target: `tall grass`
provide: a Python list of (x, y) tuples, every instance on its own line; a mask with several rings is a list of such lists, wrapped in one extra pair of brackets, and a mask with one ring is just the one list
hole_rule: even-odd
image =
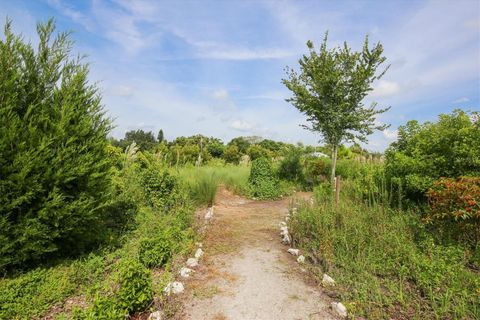
[(382, 191), (365, 193), (360, 191), (363, 186), (353, 181), (345, 181), (340, 204), (336, 207), (331, 200), (331, 193), (327, 186), (316, 190), (316, 200), (314, 205), (303, 204), (289, 222), (291, 231), (296, 245), (304, 249), (315, 265), (314, 269), (321, 276), (322, 272), (327, 272), (334, 277), (339, 285), (337, 288), (343, 301), (354, 315), (377, 319), (392, 317), (396, 318), (457, 319), (480, 319), (480, 277), (477, 271), (469, 269), (462, 248), (455, 245), (443, 246), (436, 243), (421, 222), (418, 214), (412, 211), (393, 209), (385, 205), (389, 199)]
[(205, 166), (201, 167), (187, 166), (180, 168), (175, 171), (181, 180), (187, 185), (192, 199), (194, 199), (197, 205), (211, 205), (214, 203), (217, 189), (220, 184), (224, 184), (228, 189), (237, 194), (244, 195), (248, 194), (248, 183), (249, 167), (241, 166), (225, 165), (227, 166)]

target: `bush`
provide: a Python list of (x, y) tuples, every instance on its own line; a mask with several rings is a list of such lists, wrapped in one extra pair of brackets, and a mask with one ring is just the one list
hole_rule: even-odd
[(428, 190), (427, 195), (430, 207), (430, 211), (423, 220), (434, 225), (440, 230), (445, 238), (452, 238), (466, 243), (473, 247), (480, 245), (480, 177), (462, 177), (458, 179), (446, 178), (442, 178), (433, 183), (432, 188)]
[(88, 309), (78, 314), (77, 317), (84, 319), (125, 319), (128, 315), (139, 311), (143, 311), (150, 304), (153, 299), (153, 295), (151, 277), (151, 272), (136, 260), (132, 259), (126, 259), (120, 261), (117, 266), (116, 272), (106, 281), (104, 290), (100, 290), (95, 296), (93, 300), (93, 305)]
[(392, 144), (386, 151), (386, 171), (388, 180), (398, 188), (402, 188), (407, 198), (416, 202), (422, 202), (426, 200), (425, 193), (432, 185), (434, 181), (442, 177), (457, 178), (461, 176), (480, 176), (480, 121), (478, 121), (478, 112), (468, 113), (460, 110), (456, 110), (450, 114), (440, 114), (438, 122), (420, 124), (416, 121), (409, 121), (406, 125), (399, 128), (398, 141)]
[(262, 157), (266, 157), (267, 158), (269, 154), (269, 151), (257, 144), (253, 145), (251, 145), (247, 150), (246, 152), (248, 156), (249, 156), (251, 161), (255, 160)]
[(281, 188), (279, 188), (278, 182), (276, 178), (271, 164), (266, 158), (258, 158), (252, 162), (252, 165), (249, 178), (250, 195), (255, 198), (262, 199), (272, 199), (277, 198), (281, 196)]
[(280, 163), (278, 170), (278, 174), (279, 178), (289, 181), (300, 183), (304, 182), (303, 170), (300, 159), (300, 153), (289, 153)]
[(38, 50), (18, 36), (13, 35), (10, 20), (6, 24), (4, 37), (0, 43), (0, 129), (0, 272), (12, 267), (24, 267), (31, 262), (36, 263), (49, 257), (81, 253), (102, 240), (105, 234), (104, 208), (110, 196), (110, 166), (107, 135), (110, 130), (110, 121), (105, 117), (97, 87), (88, 84), (88, 67), (75, 58), (70, 58), (72, 43), (65, 32), (51, 40), (55, 27), (51, 19), (47, 24), (40, 24), (37, 29), (39, 37)]
[(142, 181), (147, 204), (154, 208), (159, 209), (165, 212), (169, 210), (174, 204), (178, 195), (179, 188), (177, 180), (165, 170), (162, 171), (160, 168), (151, 167), (146, 169), (142, 173)]
[(305, 160), (304, 168), (305, 186), (309, 188), (313, 188), (313, 186), (325, 181), (328, 181), (329, 172), (330, 168), (330, 159), (322, 158), (311, 157), (307, 157)]
[(228, 163), (237, 164), (239, 164), (242, 154), (240, 153), (239, 148), (235, 145), (230, 145), (225, 148), (223, 155), (224, 160)]
[(142, 264), (148, 268), (161, 267), (169, 260), (173, 253), (176, 247), (176, 243), (170, 232), (172, 229), (166, 229), (159, 235), (154, 238), (143, 239), (140, 243), (139, 250), (139, 259)]

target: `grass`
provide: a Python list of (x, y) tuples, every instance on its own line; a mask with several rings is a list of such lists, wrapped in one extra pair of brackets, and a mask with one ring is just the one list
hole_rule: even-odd
[(194, 199), (197, 205), (212, 205), (214, 202), (217, 189), (220, 184), (224, 184), (228, 189), (237, 194), (244, 195), (248, 195), (248, 177), (251, 169), (247, 166), (242, 166), (226, 165), (224, 166), (203, 166), (201, 167), (187, 166), (179, 168), (176, 172), (180, 179), (186, 183), (192, 199)]
[(421, 223), (417, 212), (394, 210), (382, 205), (382, 198), (367, 204), (353, 194), (357, 186), (354, 182), (345, 181), (343, 197), (339, 206), (333, 205), (325, 188), (316, 193), (316, 201), (314, 205), (302, 204), (289, 223), (296, 245), (304, 250), (315, 264), (314, 268), (320, 278), (325, 271), (338, 282), (337, 288), (342, 300), (353, 315), (377, 319), (393, 317), (402, 319), (480, 319), (480, 277), (477, 271), (468, 268), (463, 249), (457, 245), (444, 246), (437, 244)]

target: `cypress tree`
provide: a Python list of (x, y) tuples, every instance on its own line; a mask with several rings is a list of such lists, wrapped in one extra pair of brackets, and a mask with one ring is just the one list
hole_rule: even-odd
[(101, 234), (104, 223), (104, 207), (108, 203), (110, 186), (110, 164), (107, 154), (107, 135), (111, 129), (111, 121), (105, 117), (97, 87), (88, 83), (88, 65), (84, 64), (81, 57), (71, 57), (73, 43), (69, 38), (69, 33), (54, 34), (55, 24), (52, 19), (45, 23), (36, 25), (39, 41), (37, 49), (12, 32), (11, 21), (7, 20), (4, 30), (4, 39), (0, 41), (0, 223), (0, 270), (23, 266), (49, 257), (80, 252), (95, 243)]

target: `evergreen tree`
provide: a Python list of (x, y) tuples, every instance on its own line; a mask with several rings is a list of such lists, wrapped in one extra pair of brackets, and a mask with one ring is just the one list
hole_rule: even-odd
[(60, 254), (79, 252), (91, 245), (100, 237), (104, 219), (104, 207), (108, 201), (110, 184), (110, 163), (107, 154), (107, 135), (111, 128), (109, 119), (105, 118), (100, 96), (97, 87), (88, 83), (88, 68), (79, 57), (71, 58), (72, 43), (68, 33), (60, 33), (54, 37), (55, 23), (51, 20), (37, 26), (39, 41), (37, 49), (12, 32), (11, 21), (7, 20), (4, 30), (4, 39), (0, 41), (0, 236), (0, 271), (12, 267)]
[(160, 143), (164, 141), (164, 134), (162, 129), (160, 129), (158, 133), (157, 138), (158, 143)]

